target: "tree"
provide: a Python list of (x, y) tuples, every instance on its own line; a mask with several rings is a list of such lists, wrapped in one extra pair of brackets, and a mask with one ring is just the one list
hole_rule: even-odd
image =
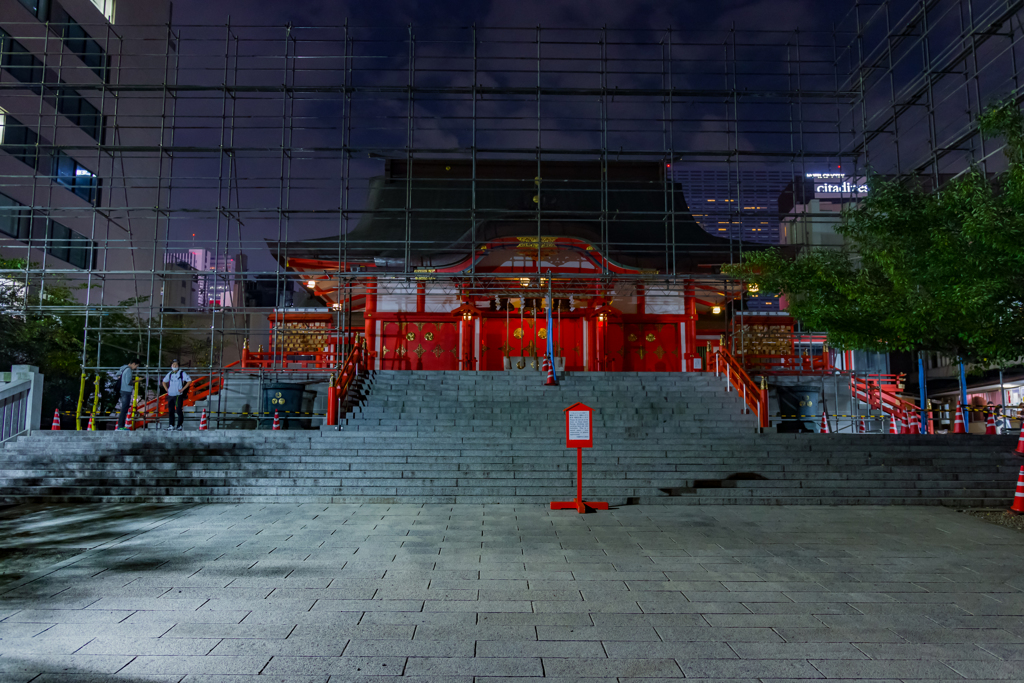
[(986, 137), (1003, 136), (1008, 169), (994, 180), (974, 167), (936, 192), (925, 191), (918, 179), (869, 177), (869, 193), (859, 206), (847, 211), (838, 230), (852, 247), (843, 250), (809, 249), (790, 260), (776, 250), (747, 254), (742, 263), (722, 270), (762, 289), (786, 294), (791, 314), (812, 329), (828, 332), (830, 344), (838, 348), (883, 351), (932, 351), (969, 361), (1010, 362), (1024, 353), (1024, 118), (1015, 102), (1006, 102), (989, 107), (980, 118), (980, 129)]
[[(130, 311), (143, 300), (136, 299), (120, 302), (116, 307), (91, 312), (91, 328), (97, 327), (97, 316), (102, 316), (103, 338), (92, 332), (86, 337), (86, 317), (72, 287), (53, 273), (47, 273), (45, 288), (35, 267), (20, 259), (0, 259), (0, 293), (0, 369), (19, 364), (36, 365), (45, 376), (43, 395), (43, 423), (47, 427), (54, 409), (73, 411), (77, 405), (80, 390), (84, 338), (86, 364), (102, 366), (121, 366), (132, 354), (144, 357), (146, 330), (142, 320)], [(113, 381), (101, 382), (101, 408), (110, 410), (117, 399)], [(86, 393), (91, 397), (93, 385), (90, 380)], [(91, 400), (82, 412), (91, 411)]]

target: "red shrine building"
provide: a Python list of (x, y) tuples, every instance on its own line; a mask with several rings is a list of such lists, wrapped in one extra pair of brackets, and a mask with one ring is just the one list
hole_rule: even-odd
[[(347, 333), (361, 332), (371, 353), (370, 365), (378, 370), (510, 370), (536, 368), (551, 339), (559, 369), (570, 371), (701, 371), (726, 330), (726, 312), (742, 294), (737, 284), (720, 275), (721, 264), (740, 260), (742, 252), (763, 247), (711, 235), (697, 223), (679, 187), (669, 179), (665, 163), (540, 161), (386, 160), (384, 176), (373, 178), (356, 226), (340, 237), (269, 244), (280, 260), (324, 307), (323, 313), (278, 311), (273, 317), (272, 347), (288, 352), (298, 330), (317, 330), (318, 349), (329, 350)], [(769, 322), (792, 329), (790, 319), (777, 317)]]

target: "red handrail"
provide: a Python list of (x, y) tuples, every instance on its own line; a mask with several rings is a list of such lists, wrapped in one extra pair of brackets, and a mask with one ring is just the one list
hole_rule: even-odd
[(904, 387), (905, 375), (893, 375), (872, 375), (865, 377), (851, 376), (850, 388), (853, 398), (868, 405), (873, 409), (879, 409), (901, 425), (905, 417), (913, 432), (920, 429), (920, 414), (922, 410), (929, 414), (928, 425), (929, 434), (933, 431), (930, 412), (926, 406), (919, 406), (897, 395), (893, 390), (900, 390)]
[[(197, 403), (219, 393), (226, 381), (221, 373), (218, 373), (198, 378), (190, 383), (185, 398), (184, 405), (191, 407)], [(168, 415), (167, 393), (138, 405), (135, 423), (141, 426), (157, 420), (160, 417)], [(225, 369), (240, 365), (240, 360), (225, 366)]]
[(326, 424), (330, 426), (337, 426), (340, 415), (340, 406), (347, 395), (353, 381), (364, 369), (363, 359), (365, 355), (365, 339), (361, 339), (356, 343), (338, 374), (337, 378), (332, 381), (328, 389), (328, 403)]
[(768, 399), (767, 388), (759, 387), (730, 353), (726, 349), (720, 348), (715, 351), (715, 370), (716, 376), (726, 375), (727, 391), (732, 391), (734, 386), (741, 395), (749, 411), (756, 413), (758, 420), (758, 426), (763, 429), (769, 427), (768, 412)]

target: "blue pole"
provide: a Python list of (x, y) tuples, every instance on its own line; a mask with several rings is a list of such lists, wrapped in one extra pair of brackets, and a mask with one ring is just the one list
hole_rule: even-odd
[(922, 434), (927, 433), (927, 390), (923, 359), (923, 353), (918, 353), (918, 373), (920, 400), (921, 411), (920, 412), (920, 425)]
[(554, 335), (552, 309), (553, 298), (549, 290), (547, 301), (547, 351), (551, 364), (554, 380), (557, 384), (557, 372), (555, 366), (554, 347), (553, 343)]
[(966, 394), (966, 387), (965, 366), (961, 359), (959, 366), (960, 370), (960, 375), (961, 403), (966, 410), (967, 401)]

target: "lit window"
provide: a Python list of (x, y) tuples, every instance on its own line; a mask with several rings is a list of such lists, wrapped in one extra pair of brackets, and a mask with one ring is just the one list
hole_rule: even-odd
[(52, 174), (56, 182), (64, 186), (83, 199), (95, 205), (99, 202), (99, 180), (97, 176), (69, 156), (62, 152), (57, 152), (53, 158), (53, 169)]
[(91, 0), (92, 4), (101, 12), (108, 22), (114, 23), (115, 0)]

